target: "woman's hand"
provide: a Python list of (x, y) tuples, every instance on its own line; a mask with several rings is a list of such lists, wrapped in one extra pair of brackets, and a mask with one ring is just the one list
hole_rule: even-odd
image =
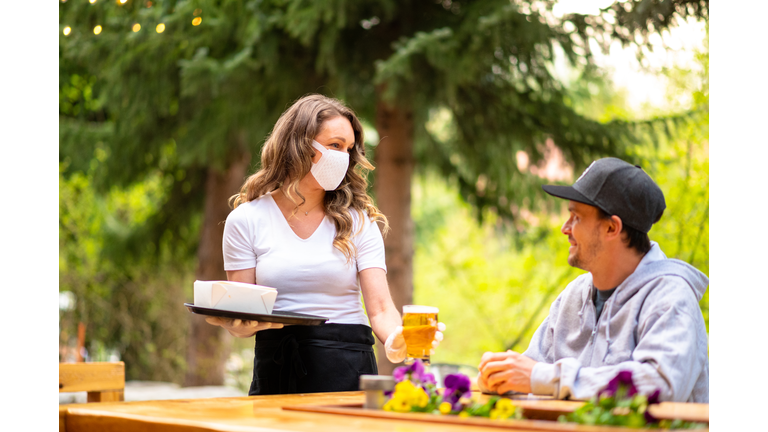
[[(360, 283), (366, 309), (374, 332), (379, 339), (384, 342), (386, 355), (391, 363), (400, 363), (406, 358), (406, 349), (401, 317), (394, 305), (389, 290), (384, 270), (379, 268), (368, 268), (359, 273)], [(446, 327), (444, 323), (438, 323), (437, 328), (432, 344), (434, 350), (443, 339), (443, 332)]]
[(233, 336), (243, 338), (253, 337), (258, 331), (269, 329), (278, 329), (283, 327), (285, 325), (278, 323), (264, 322), (216, 317), (206, 317), (205, 320), (210, 324), (223, 327)]
[[(403, 326), (398, 326), (389, 336), (384, 344), (387, 357), (391, 363), (398, 363), (403, 361), (406, 357), (407, 350), (405, 340), (403, 336)], [(446, 327), (444, 323), (440, 322), (439, 321), (432, 344), (432, 348), (430, 351), (430, 355), (434, 354), (434, 350), (440, 343), (443, 339), (443, 332)]]
[[(216, 317), (206, 317), (205, 320), (210, 324), (223, 327), (233, 336), (243, 338), (252, 337), (257, 332), (262, 330), (283, 328), (284, 324), (264, 322)], [(256, 284), (255, 273), (255, 268), (250, 268), (241, 270), (227, 271), (227, 277), (228, 281)]]

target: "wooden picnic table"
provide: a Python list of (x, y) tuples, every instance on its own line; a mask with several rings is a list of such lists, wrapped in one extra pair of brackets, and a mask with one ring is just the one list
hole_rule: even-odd
[[(60, 407), (60, 429), (64, 428), (67, 432), (96, 431), (167, 431), (171, 432), (194, 431), (229, 431), (233, 432), (256, 431), (276, 431), (329, 432), (361, 431), (370, 432), (387, 431), (420, 432), (454, 431), (458, 432), (499, 430), (499, 426), (518, 431), (627, 431), (623, 429), (565, 424), (545, 420), (493, 421), (486, 419), (459, 419), (453, 416), (438, 416), (416, 413), (401, 414), (361, 409), (365, 399), (364, 392), (348, 392), (241, 397), (77, 404)], [(513, 402), (538, 418), (554, 418), (561, 413), (573, 411), (584, 402), (553, 400), (545, 398), (528, 399), (524, 397)], [(708, 404), (662, 403), (655, 407), (653, 414), (661, 418), (683, 418), (689, 420), (708, 422), (709, 414)], [(481, 402), (490, 396), (474, 393)], [(430, 421), (438, 419), (443, 422)]]

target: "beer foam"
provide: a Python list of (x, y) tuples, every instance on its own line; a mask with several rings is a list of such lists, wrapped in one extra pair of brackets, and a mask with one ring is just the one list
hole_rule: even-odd
[(403, 308), (403, 313), (433, 313), (437, 314), (440, 310), (436, 307), (425, 306), (417, 305), (404, 305)]

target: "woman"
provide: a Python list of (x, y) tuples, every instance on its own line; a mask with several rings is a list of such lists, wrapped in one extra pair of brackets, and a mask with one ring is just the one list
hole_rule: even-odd
[[(367, 194), (367, 183), (362, 171), (374, 169), (365, 156), (362, 126), (353, 112), (337, 100), (318, 95), (309, 95), (300, 99), (281, 115), (262, 150), (261, 170), (247, 179), (239, 194), (234, 196), (234, 209), (226, 220), (223, 245), (225, 268), (229, 280), (277, 287), (276, 310), (329, 317), (329, 321), (321, 326), (285, 326), (279, 324), (208, 318), (209, 323), (222, 326), (235, 336), (246, 338), (256, 334), (254, 373), (249, 395), (358, 390), (359, 374), (377, 374), (371, 330), (384, 343), (389, 361), (400, 362), (405, 358), (405, 345), (402, 335), (401, 318), (392, 301), (387, 284), (383, 240), (377, 222), (387, 231), (388, 223)], [(432, 345), (437, 346), (443, 335), (438, 332)], [(360, 300), (361, 292), (365, 303), (365, 313)]]

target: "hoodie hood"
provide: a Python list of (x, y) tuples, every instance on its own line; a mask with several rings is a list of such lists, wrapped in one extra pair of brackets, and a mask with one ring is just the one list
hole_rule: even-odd
[[(674, 276), (682, 278), (690, 288), (699, 302), (708, 286), (708, 278), (700, 271), (689, 264), (677, 259), (668, 259), (656, 242), (651, 242), (651, 248), (638, 265), (634, 272), (623, 282), (618, 286), (616, 292), (608, 302), (606, 315), (607, 319), (611, 319), (613, 310), (618, 310), (649, 282), (663, 276)], [(612, 342), (609, 324), (605, 326), (607, 348), (603, 360), (604, 362), (610, 352)]]
[(655, 279), (662, 276), (674, 276), (681, 277), (688, 285), (694, 294), (697, 300), (701, 300), (709, 284), (708, 277), (691, 265), (681, 260), (667, 258), (656, 242), (651, 242), (651, 248), (641, 261), (633, 273), (623, 282), (619, 286), (614, 294), (617, 307), (624, 304), (646, 284)]
[[(669, 259), (661, 249), (657, 242), (651, 241), (651, 248), (642, 259), (633, 273), (619, 285), (607, 304), (607, 316), (611, 317), (611, 310), (617, 310), (628, 301), (648, 283), (657, 278), (665, 275), (681, 277), (691, 289), (699, 302), (709, 285), (708, 276), (686, 262), (676, 259)], [(583, 316), (586, 306), (591, 303), (594, 288), (592, 284), (592, 275), (589, 273), (583, 276), (591, 288), (583, 291), (582, 296), (582, 306), (578, 314), (580, 321), (580, 327), (583, 323)]]

